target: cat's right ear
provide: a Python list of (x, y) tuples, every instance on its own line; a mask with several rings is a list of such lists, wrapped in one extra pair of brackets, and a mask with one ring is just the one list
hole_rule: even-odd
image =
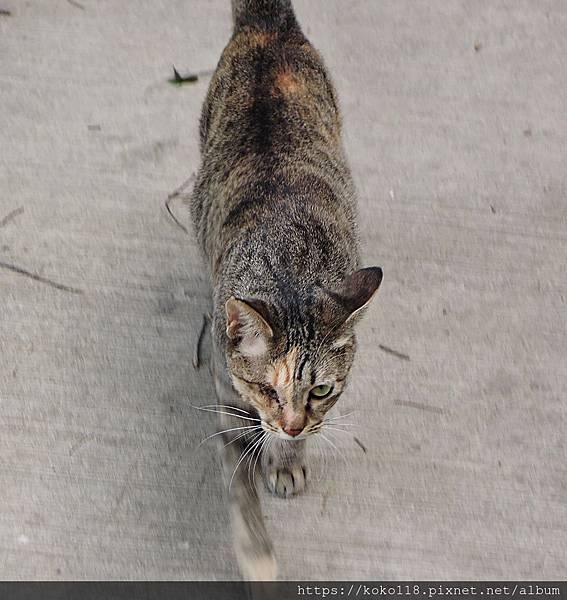
[(267, 307), (262, 301), (254, 299), (239, 299), (232, 297), (225, 303), (226, 319), (226, 334), (233, 343), (240, 354), (249, 357), (257, 357), (266, 353), (269, 341), (273, 336), (273, 331), (267, 320)]
[(381, 267), (366, 267), (354, 272), (345, 278), (338, 288), (332, 291), (326, 291), (339, 305), (342, 309), (339, 314), (339, 319), (344, 321), (345, 324), (354, 325), (364, 313), (377, 292), (383, 278), (383, 273)]

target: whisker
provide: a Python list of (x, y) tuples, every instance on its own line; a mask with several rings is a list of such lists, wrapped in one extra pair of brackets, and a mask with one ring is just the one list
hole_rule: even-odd
[(338, 428), (331, 426), (327, 425), (323, 427), (323, 429), (328, 430), (339, 431), (350, 435), (353, 436), (353, 433), (347, 430)]
[(340, 429), (340, 427), (359, 427), (359, 425), (355, 423), (338, 423), (332, 422), (330, 425), (327, 420), (310, 427), (307, 431), (307, 433), (314, 433), (321, 430), (321, 429), (332, 428), (343, 431), (349, 431), (346, 429)]
[(262, 432), (257, 433), (253, 434), (254, 436), (252, 440), (246, 448), (242, 451), (240, 456), (234, 469), (229, 483), (228, 490), (230, 493), (231, 485), (237, 470), (242, 461), (248, 453), (255, 442), (262, 436)]
[(355, 412), (356, 411), (352, 411), (348, 413), (347, 413), (344, 415), (335, 416), (335, 417), (326, 418), (326, 421), (333, 421), (345, 418), (354, 414)]
[(261, 422), (261, 419), (254, 418), (248, 417), (241, 415), (237, 415), (227, 412), (223, 411), (215, 410), (208, 408), (199, 407), (192, 405), (188, 405), (194, 408), (206, 412), (210, 412), (220, 414), (251, 421)]
[(197, 408), (223, 408), (235, 410), (246, 414), (248, 415), (252, 414), (250, 412), (240, 408), (234, 406), (221, 404), (213, 404), (209, 405), (205, 405), (201, 407), (194, 407)]
[[(340, 446), (338, 449), (344, 461), (347, 465), (351, 464), (347, 457), (346, 453), (344, 451)], [(337, 434), (332, 431), (328, 431), (327, 433), (332, 436), (335, 441), (340, 444), (339, 436), (335, 436)]]
[[(262, 452), (263, 448), (267, 442), (268, 438), (268, 436), (266, 436), (261, 444), (255, 459), (254, 464), (252, 468), (252, 484), (254, 488), (255, 486), (255, 476), (258, 460)], [(250, 476), (250, 468), (249, 470), (249, 478)]]
[(264, 422), (263, 424), (263, 428), (268, 431), (272, 433), (277, 434), (277, 430), (272, 426), (268, 423)]
[(251, 450), (248, 454), (247, 462), (248, 480), (251, 485), (251, 474), (250, 472), (252, 461), (257, 450), (261, 447), (262, 443), (268, 434), (265, 432), (263, 433), (265, 434), (255, 441)]
[[(320, 439), (324, 439), (331, 447), (333, 451), (332, 455), (336, 458), (336, 447), (334, 447), (326, 437), (321, 434)], [(322, 453), (325, 458), (325, 463), (327, 460), (328, 454), (323, 450), (322, 449)]]
[(212, 434), (203, 439), (197, 447), (198, 448), (204, 443), (208, 440), (216, 436), (233, 431), (241, 430), (246, 429), (246, 430), (255, 429), (261, 429), (261, 427), (257, 425), (251, 425), (249, 426), (245, 426), (232, 428), (223, 430)]
[(338, 429), (327, 425), (326, 428), (335, 431), (340, 431), (349, 435), (352, 437), (354, 443), (362, 449), (364, 453), (367, 453), (367, 449), (361, 441), (351, 432), (347, 430)]
[(337, 452), (345, 462), (347, 464), (348, 464), (344, 455), (331, 440), (329, 440), (321, 431), (320, 436), (328, 442)]
[(320, 439), (315, 435), (313, 438), (315, 442), (317, 451), (319, 455), (321, 462), (321, 468), (319, 472), (319, 476), (316, 481), (319, 482), (323, 480), (326, 476), (328, 471), (328, 462), (326, 454), (324, 453)]
[(263, 450), (263, 451), (268, 452), (269, 452), (272, 445), (277, 438), (276, 436), (270, 435), (269, 437), (268, 435), (268, 440), (267, 444)]
[(230, 441), (225, 444), (224, 447), (226, 447), (236, 441), (247, 435), (249, 435), (253, 432), (249, 431), (244, 431), (239, 434)]
[(251, 485), (251, 475), (250, 471), (252, 462), (254, 459), (256, 452), (267, 435), (264, 431), (264, 435), (260, 439), (256, 441), (253, 448), (249, 454), (248, 453), (247, 462), (246, 460), (247, 466), (248, 481)]
[[(255, 486), (255, 476), (258, 460), (262, 453), (271, 436), (267, 434), (262, 441), (259, 447), (252, 469), (252, 485)], [(250, 465), (249, 467), (249, 481), (250, 479)]]
[(231, 477), (228, 488), (229, 492), (230, 492), (233, 479), (240, 465), (244, 459), (255, 446), (260, 438), (261, 439), (262, 435), (266, 435), (265, 431), (264, 433), (258, 433), (254, 439), (243, 453), (238, 461), (234, 470)]

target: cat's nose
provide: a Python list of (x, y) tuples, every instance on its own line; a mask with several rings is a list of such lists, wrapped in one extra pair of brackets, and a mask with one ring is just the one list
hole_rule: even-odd
[(287, 425), (283, 427), (283, 431), (289, 435), (293, 437), (297, 436), (302, 432), (304, 428), (302, 427), (298, 428)]
[(283, 417), (280, 424), (284, 432), (292, 437), (298, 436), (303, 430), (306, 424), (306, 415), (294, 409), (291, 404), (286, 404), (283, 409)]

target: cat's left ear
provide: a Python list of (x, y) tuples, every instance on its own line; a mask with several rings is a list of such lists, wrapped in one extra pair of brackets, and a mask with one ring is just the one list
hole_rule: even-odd
[(273, 331), (267, 319), (267, 307), (262, 301), (254, 299), (239, 299), (232, 297), (225, 303), (226, 319), (226, 333), (237, 349), (243, 356), (256, 357), (264, 355), (268, 348), (268, 342), (273, 336)]
[(377, 292), (383, 278), (383, 270), (379, 267), (367, 267), (354, 272), (345, 278), (338, 288), (328, 293), (343, 307), (346, 318), (343, 322), (347, 325), (353, 325), (362, 316)]

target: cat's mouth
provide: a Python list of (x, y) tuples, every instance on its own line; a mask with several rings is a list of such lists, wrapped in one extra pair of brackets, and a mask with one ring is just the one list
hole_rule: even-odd
[(262, 421), (261, 425), (263, 430), (271, 435), (283, 440), (294, 441), (305, 438), (303, 430), (299, 435), (292, 436), (288, 434), (280, 428), (265, 421)]
[(295, 431), (290, 434), (280, 427), (274, 425), (266, 421), (262, 420), (261, 425), (263, 430), (270, 434), (275, 436), (280, 439), (288, 441), (299, 441), (307, 438), (318, 431), (322, 423), (318, 423), (313, 425), (308, 425), (296, 433)]

